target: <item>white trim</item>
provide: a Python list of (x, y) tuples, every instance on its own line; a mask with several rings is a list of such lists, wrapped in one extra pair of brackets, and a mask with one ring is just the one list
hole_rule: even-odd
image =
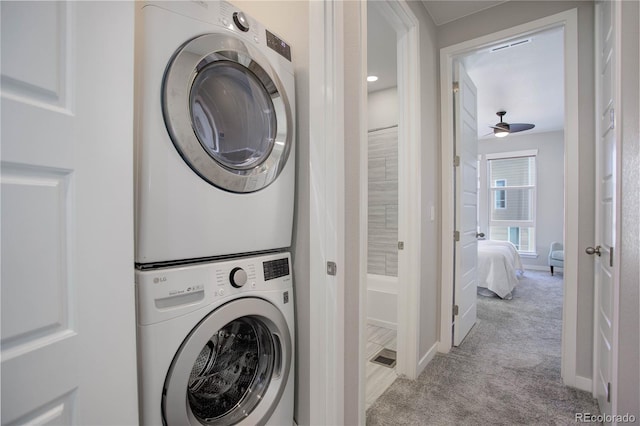
[(404, 250), (398, 252), (399, 282), (407, 284), (400, 286), (398, 298), (398, 346), (405, 351), (398, 356), (397, 373), (410, 379), (417, 379), (420, 332), (419, 325), (421, 266), (421, 145), (420, 58), (418, 21), (406, 1), (395, 2), (395, 12), (405, 25), (404, 34), (399, 34), (398, 51), (398, 97), (400, 105), (399, 114), (399, 136), (398, 151), (399, 171), (398, 182), (399, 186), (398, 239), (405, 242)]
[(366, 3), (359, 2), (361, 58), (360, 68), (362, 73), (359, 106), (359, 110), (361, 115), (359, 132), (360, 136), (360, 182), (359, 197), (360, 213), (359, 224), (360, 228), (359, 255), (359, 313), (359, 347), (360, 361), (358, 365), (358, 393), (357, 424), (364, 424), (366, 420), (366, 356), (367, 338), (366, 329), (368, 292), (367, 288), (368, 278), (367, 263), (368, 248), (368, 124), (365, 114), (368, 110), (367, 87), (365, 76), (367, 72), (367, 10)]
[(440, 57), (441, 93), (441, 123), (442, 145), (441, 155), (442, 191), (442, 248), (441, 321), (439, 344), (438, 350), (446, 353), (451, 349), (453, 282), (453, 250), (454, 212), (453, 169), (452, 165), (453, 153), (453, 109), (451, 92), (452, 82), (452, 65), (454, 57), (473, 51), (499, 41), (527, 35), (551, 28), (564, 26), (565, 120), (565, 210), (565, 251), (563, 325), (562, 352), (562, 376), (565, 384), (575, 386), (576, 379), (577, 281), (578, 233), (578, 210), (579, 166), (575, 160), (579, 154), (578, 135), (578, 106), (577, 9), (573, 9), (441, 49)]
[[(594, 149), (597, 154), (599, 147), (598, 141), (601, 129), (600, 121), (598, 114), (600, 109), (601, 95), (601, 81), (598, 75), (598, 71), (601, 65), (600, 55), (599, 53), (602, 48), (602, 44), (599, 35), (602, 30), (602, 24), (599, 18), (600, 14), (601, 3), (596, 2), (594, 6), (594, 47), (595, 99), (594, 117), (595, 123), (594, 129), (595, 131)], [(599, 292), (599, 280), (597, 276), (597, 266), (594, 260), (594, 289), (593, 316), (592, 374), (591, 392), (593, 397), (597, 399), (597, 391), (596, 387), (597, 383), (599, 360), (598, 350), (597, 352), (599, 335), (598, 325), (599, 305), (600, 301)], [(595, 219), (595, 228), (594, 239), (599, 235), (600, 222), (598, 205), (600, 198), (601, 187), (596, 182), (595, 189), (594, 211)], [(596, 162), (595, 173), (598, 173), (599, 167)]]
[(438, 342), (437, 342), (432, 345), (432, 346), (427, 352), (420, 360), (418, 364), (417, 373), (419, 375), (422, 373), (428, 364), (434, 358), (438, 351)]
[[(321, 112), (311, 114), (309, 123), (310, 135), (309, 165), (310, 169), (310, 297), (312, 301), (310, 309), (310, 341), (326, 350), (310, 350), (310, 363), (313, 367), (310, 372), (310, 417), (313, 422), (324, 424), (341, 424), (344, 420), (344, 308), (344, 228), (344, 155), (343, 48), (343, 11), (341, 2), (311, 2), (309, 6), (310, 32), (315, 36), (310, 38), (309, 81), (310, 111)], [(336, 276), (326, 275), (326, 261), (334, 261), (338, 266)]]
[(372, 318), (367, 318), (366, 323), (374, 326), (392, 330), (397, 330), (398, 328), (396, 323), (380, 320)]
[(564, 232), (564, 249), (565, 255), (563, 272), (564, 278), (563, 317), (561, 375), (565, 384), (571, 386), (575, 386), (577, 348), (578, 255), (579, 219), (579, 189), (580, 185), (578, 160), (579, 156), (579, 126), (578, 83), (579, 79), (578, 64), (578, 33), (577, 8), (566, 12), (564, 37), (565, 109), (564, 141), (565, 151)]
[(539, 256), (540, 255), (536, 252), (519, 252), (520, 257), (523, 258), (537, 259)]
[(592, 391), (593, 385), (593, 381), (592, 379), (580, 376), (576, 376), (575, 379), (575, 388), (591, 393)]
[(550, 273), (550, 269), (549, 266), (535, 265), (522, 264), (525, 270), (525, 273), (527, 270), (546, 271)]
[(527, 150), (507, 152), (493, 153), (484, 154), (486, 160), (491, 160), (513, 158), (526, 157), (530, 157), (534, 156), (535, 158), (538, 154), (538, 149), (530, 149), (532, 150)]

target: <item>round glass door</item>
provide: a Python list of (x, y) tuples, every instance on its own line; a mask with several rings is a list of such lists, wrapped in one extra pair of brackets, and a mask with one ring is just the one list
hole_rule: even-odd
[(242, 298), (230, 302), (218, 308), (203, 319), (184, 340), (173, 360), (166, 377), (163, 393), (162, 412), (166, 425), (232, 425), (239, 424), (262, 425), (269, 419), (280, 399), (288, 380), (292, 354), (292, 342), (287, 323), (281, 311), (271, 303), (259, 298)]
[(203, 347), (194, 364), (190, 374), (187, 390), (187, 399), (193, 415), (203, 424), (211, 425), (224, 424), (235, 424), (252, 411), (262, 399), (271, 379), (275, 362), (276, 353), (271, 335), (267, 327), (256, 318), (244, 317), (229, 323), (216, 333), (211, 338)]
[(262, 189), (274, 181), (285, 166), (292, 145), (293, 123), (289, 103), (280, 80), (265, 57), (255, 48), (228, 34), (208, 34), (197, 37), (186, 43), (175, 53), (165, 73), (162, 100), (165, 123), (174, 146), (193, 171), (212, 185), (231, 192), (252, 192)]
[(190, 103), (193, 128), (199, 141), (210, 156), (223, 166), (233, 170), (247, 170), (263, 163), (272, 150), (276, 135), (276, 116), (271, 98), (257, 77), (247, 69), (232, 61), (219, 61), (209, 65), (198, 74), (191, 88)]

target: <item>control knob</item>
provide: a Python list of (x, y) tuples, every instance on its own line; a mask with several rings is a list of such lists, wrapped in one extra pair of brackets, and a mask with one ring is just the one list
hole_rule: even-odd
[(234, 12), (233, 17), (234, 22), (238, 28), (239, 29), (244, 32), (247, 32), (249, 29), (249, 23), (245, 16), (243, 12)]
[(237, 267), (232, 269), (230, 273), (229, 280), (233, 287), (239, 288), (245, 285), (247, 281), (247, 273), (241, 267)]

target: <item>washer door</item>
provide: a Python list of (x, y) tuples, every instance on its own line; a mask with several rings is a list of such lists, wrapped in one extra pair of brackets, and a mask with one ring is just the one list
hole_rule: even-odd
[(293, 129), (290, 107), (281, 82), (267, 60), (257, 49), (230, 35), (224, 34), (206, 34), (188, 41), (175, 53), (166, 70), (163, 83), (163, 111), (165, 123), (173, 143), (187, 164), (203, 179), (219, 188), (236, 193), (254, 192), (266, 187), (276, 179), (286, 163), (292, 143)]
[(262, 425), (269, 419), (280, 399), (286, 385), (291, 364), (292, 344), (286, 321), (279, 309), (265, 300), (256, 298), (244, 298), (230, 302), (212, 312), (196, 326), (184, 341), (174, 358), (166, 378), (163, 393), (162, 409), (165, 422), (168, 426), (179, 425), (232, 425), (242, 422), (253, 425)]

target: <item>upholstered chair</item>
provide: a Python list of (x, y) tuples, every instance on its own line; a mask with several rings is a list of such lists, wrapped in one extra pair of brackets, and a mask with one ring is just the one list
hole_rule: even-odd
[(550, 268), (551, 275), (555, 274), (554, 273), (554, 267), (563, 268), (564, 262), (564, 255), (563, 244), (559, 242), (552, 242), (550, 248), (548, 256), (548, 264)]

